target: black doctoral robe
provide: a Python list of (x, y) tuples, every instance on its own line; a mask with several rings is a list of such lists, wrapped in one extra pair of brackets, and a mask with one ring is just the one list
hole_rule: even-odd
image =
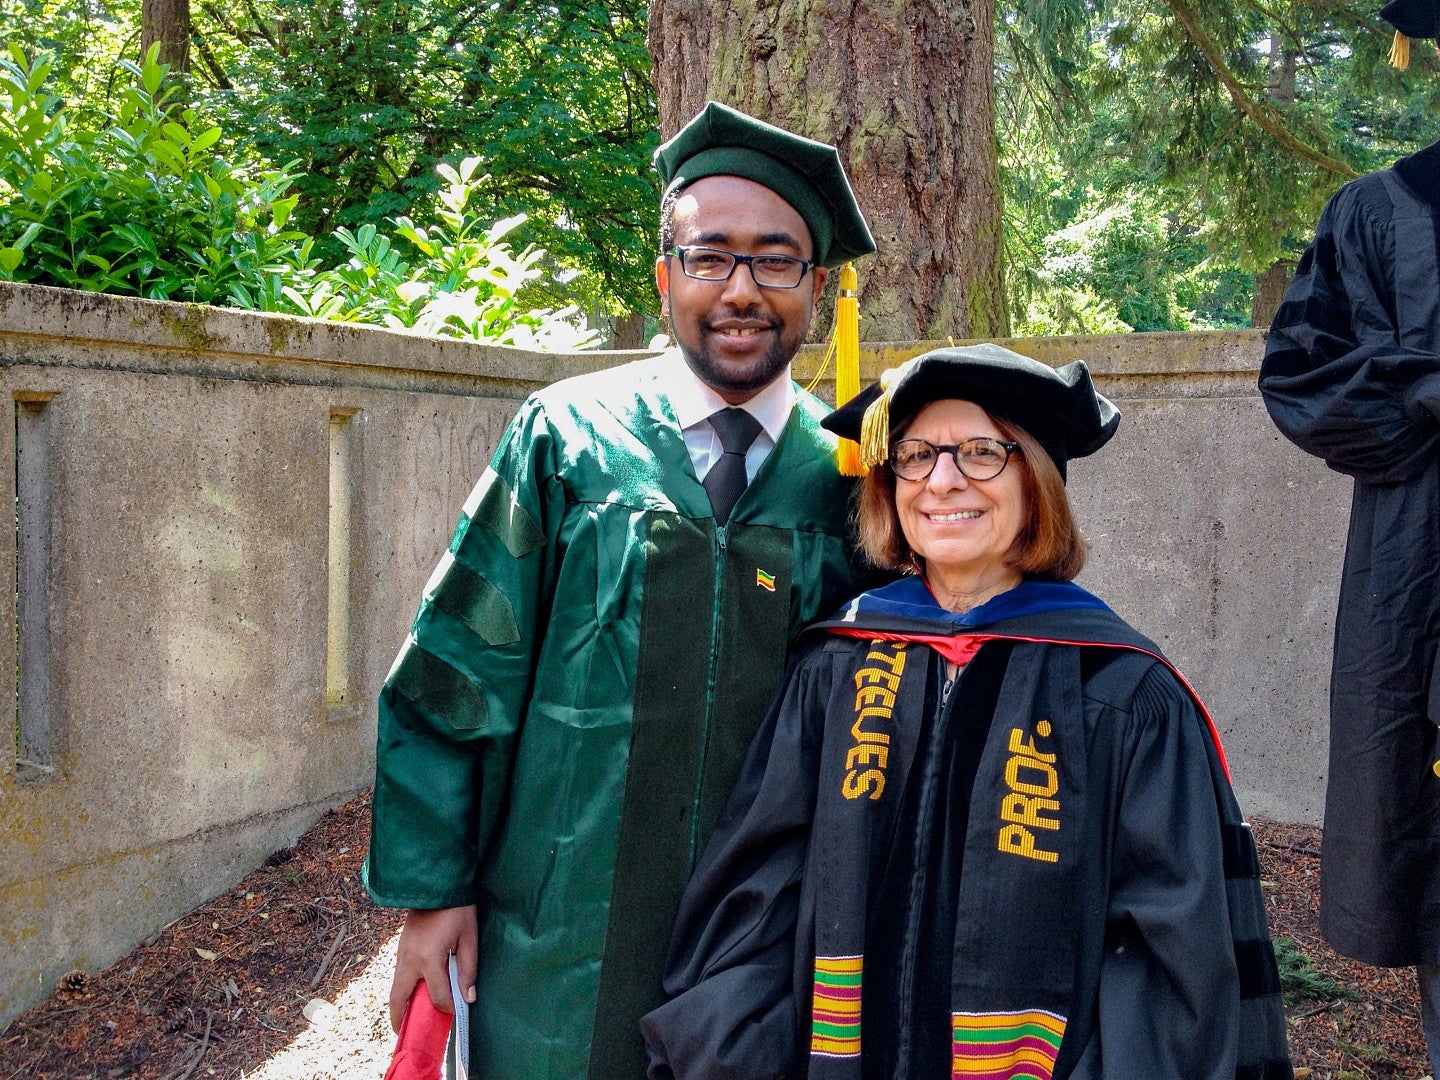
[[(915, 615), (932, 600), (914, 578), (877, 591), (884, 614), (859, 606), (811, 634), (796, 656), (784, 691), (752, 747), (742, 778), (684, 897), (665, 985), (673, 1000), (644, 1019), (652, 1080), (1015, 1078), (1278, 1080), (1291, 1075), (1253, 842), (1233, 799), (1219, 746), (1197, 701), (1152, 645), (1078, 586), (1026, 584), (953, 622)], [(973, 656), (947, 694), (941, 649)]]
[(1439, 142), (1385, 170), (1345, 185), (1328, 204), (1271, 328), (1258, 385), (1279, 430), (1299, 446), (1355, 480), (1331, 677), (1331, 724), (1320, 916), (1321, 930), (1338, 952), (1367, 962), (1391, 966), (1440, 962), (1440, 778), (1435, 774), (1440, 688), (1435, 669), (1440, 630), (1440, 203)]

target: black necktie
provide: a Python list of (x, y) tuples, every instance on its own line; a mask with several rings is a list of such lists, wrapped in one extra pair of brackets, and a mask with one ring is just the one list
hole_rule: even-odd
[(740, 408), (730, 407), (716, 412), (708, 418), (722, 445), (723, 455), (712, 465), (703, 482), (711, 503), (717, 525), (723, 527), (727, 522), (731, 510), (748, 484), (745, 462), (745, 455), (763, 427), (752, 415)]

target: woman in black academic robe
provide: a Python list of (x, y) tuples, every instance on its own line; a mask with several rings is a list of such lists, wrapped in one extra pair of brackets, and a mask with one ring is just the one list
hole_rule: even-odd
[(758, 736), (736, 790), (687, 891), (675, 931), (666, 988), (672, 1000), (643, 1020), (654, 1080), (1016, 1078), (1277, 1080), (1290, 1075), (1275, 962), (1264, 920), (1254, 846), (1229, 787), (1223, 756), (1203, 708), (1156, 648), (1071, 580), (1084, 559), (1064, 490), (1065, 462), (1098, 449), (1114, 432), (1119, 416), (1078, 362), (1058, 371), (993, 345), (938, 350), (910, 361), (826, 422), (835, 432), (862, 442), (861, 544), (878, 564), (911, 572), (892, 585), (860, 596), (796, 645), (785, 689)]

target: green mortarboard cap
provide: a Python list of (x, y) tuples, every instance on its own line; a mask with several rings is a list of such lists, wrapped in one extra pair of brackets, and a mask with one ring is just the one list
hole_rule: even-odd
[(1380, 17), (1390, 24), (1399, 32), (1409, 38), (1428, 39), (1437, 38), (1437, 32), (1440, 28), (1440, 4), (1435, 0), (1393, 0), (1380, 11)]
[(809, 229), (815, 249), (814, 261), (829, 268), (875, 251), (874, 241), (858, 207), (835, 146), (798, 136), (716, 102), (711, 102), (655, 153), (653, 162), (668, 195), (700, 179), (717, 175), (733, 175), (759, 183), (780, 195), (801, 215)]

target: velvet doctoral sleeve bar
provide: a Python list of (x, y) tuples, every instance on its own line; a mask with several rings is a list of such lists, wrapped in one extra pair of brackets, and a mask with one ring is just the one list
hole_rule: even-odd
[(381, 691), (372, 841), (365, 881), (377, 904), (430, 909), (474, 904), (481, 857), (494, 839), (513, 762), (517, 732), (531, 695), (539, 644), (545, 634), (555, 581), (553, 564), (565, 508), (554, 439), (541, 404), (527, 401), (464, 507), (450, 547), (432, 574), (410, 633)]

